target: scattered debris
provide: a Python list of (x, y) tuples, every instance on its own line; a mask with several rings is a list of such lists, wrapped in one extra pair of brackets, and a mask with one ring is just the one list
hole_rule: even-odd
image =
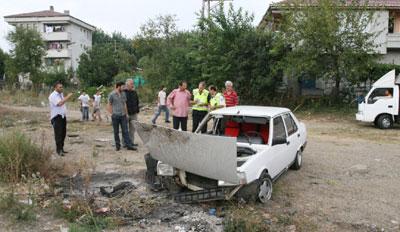
[(66, 135), (69, 136), (67, 137), (74, 138), (79, 137), (79, 134), (71, 133), (70, 133)]
[(126, 181), (118, 184), (114, 187), (113, 188), (111, 192), (107, 191), (106, 188), (107, 187), (100, 187), (100, 193), (104, 196), (109, 198), (116, 197), (120, 197), (131, 192), (135, 189), (136, 189), (136, 185), (135, 187), (131, 182)]

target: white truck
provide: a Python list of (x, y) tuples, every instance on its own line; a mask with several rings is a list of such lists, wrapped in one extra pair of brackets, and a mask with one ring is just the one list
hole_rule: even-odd
[(358, 112), (356, 115), (356, 120), (364, 122), (373, 122), (378, 128), (383, 129), (388, 129), (392, 127), (394, 123), (399, 123), (400, 121), (399, 111), (400, 99), (399, 89), (400, 87), (400, 77), (396, 78), (395, 70), (392, 70), (383, 76), (373, 84), (372, 89), (368, 93), (365, 98), (358, 106)]

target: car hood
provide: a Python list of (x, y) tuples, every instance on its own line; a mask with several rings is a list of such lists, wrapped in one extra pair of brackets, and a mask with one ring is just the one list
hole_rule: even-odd
[(149, 151), (152, 157), (176, 168), (190, 172), (195, 174), (213, 179), (225, 181), (234, 184), (238, 184), (239, 180), (237, 174), (237, 149), (236, 138), (198, 134), (175, 130), (170, 128), (142, 123), (136, 121), (135, 126), (138, 133), (144, 144)]

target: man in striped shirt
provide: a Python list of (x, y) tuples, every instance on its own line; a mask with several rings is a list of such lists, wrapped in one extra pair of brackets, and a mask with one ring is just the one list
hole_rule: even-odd
[(238, 96), (236, 92), (233, 89), (233, 83), (230, 81), (226, 81), (225, 84), (226, 89), (223, 94), (225, 99), (225, 103), (226, 107), (228, 107), (235, 106), (239, 104), (238, 100)]

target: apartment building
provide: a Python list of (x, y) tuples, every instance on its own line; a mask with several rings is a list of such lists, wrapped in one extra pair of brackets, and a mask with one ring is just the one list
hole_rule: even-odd
[(63, 65), (66, 70), (71, 68), (75, 71), (79, 64), (79, 58), (86, 48), (90, 48), (92, 45), (92, 34), (95, 29), (95, 27), (81, 20), (70, 15), (70, 11), (66, 10), (62, 13), (55, 11), (53, 6), (50, 6), (49, 10), (35, 12), (10, 15), (4, 17), (5, 21), (11, 25), (16, 26), (23, 26), (23, 27), (36, 29), (41, 35), (47, 46), (47, 51), (43, 61), (46, 66)]

